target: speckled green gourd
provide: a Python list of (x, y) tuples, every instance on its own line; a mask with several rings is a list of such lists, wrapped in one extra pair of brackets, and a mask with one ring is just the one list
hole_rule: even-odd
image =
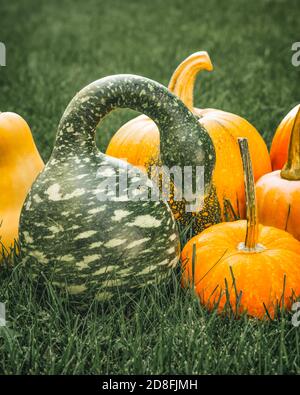
[[(24, 258), (24, 264), (30, 265), (38, 273), (45, 273), (55, 285), (68, 288), (69, 292), (81, 296), (92, 296), (102, 300), (110, 300), (117, 288), (127, 292), (164, 278), (177, 263), (179, 254), (179, 241), (177, 228), (168, 204), (163, 201), (98, 201), (99, 185), (109, 172), (121, 168), (132, 172), (136, 169), (122, 161), (103, 154), (95, 146), (95, 133), (98, 123), (113, 109), (127, 107), (144, 113), (153, 119), (160, 128), (162, 161), (168, 166), (179, 165), (205, 165), (205, 187), (209, 187), (215, 160), (215, 152), (211, 141), (207, 133), (199, 124), (194, 116), (179, 99), (174, 96), (163, 86), (151, 80), (133, 75), (115, 75), (95, 81), (80, 91), (69, 104), (59, 124), (55, 146), (51, 157), (45, 168), (34, 184), (23, 206), (20, 224), (20, 240)], [(202, 145), (199, 147), (199, 135)]]

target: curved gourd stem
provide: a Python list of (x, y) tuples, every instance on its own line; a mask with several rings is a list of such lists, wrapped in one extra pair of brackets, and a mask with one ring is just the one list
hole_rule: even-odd
[(245, 193), (246, 197), (247, 217), (247, 228), (245, 241), (243, 250), (248, 251), (256, 251), (259, 249), (258, 242), (258, 236), (259, 224), (257, 214), (257, 206), (255, 190), (255, 186), (252, 166), (251, 159), (249, 151), (248, 142), (247, 138), (239, 138), (238, 141), (240, 149), (242, 159), (244, 175)]
[(92, 150), (99, 152), (95, 144), (95, 134), (97, 125), (108, 113), (117, 108), (129, 108), (145, 114), (151, 118), (157, 125), (160, 131), (160, 148), (162, 163), (170, 167), (175, 166), (204, 166), (204, 185), (206, 190), (210, 186), (211, 178), (215, 162), (215, 150), (211, 139), (208, 133), (199, 123), (196, 118), (186, 107), (181, 100), (168, 91), (166, 87), (149, 79), (133, 75), (114, 75), (95, 81), (80, 91), (71, 101), (62, 117), (59, 125), (55, 147), (52, 155), (63, 160), (69, 153), (76, 155), (79, 150)]
[(280, 174), (282, 178), (289, 180), (300, 180), (300, 106), (296, 115), (291, 134), (289, 145), (288, 154), (288, 158)]
[(191, 111), (193, 111), (194, 103), (194, 88), (195, 80), (197, 75), (201, 70), (205, 70), (209, 71), (213, 70), (213, 66), (209, 56), (206, 51), (201, 51), (195, 53), (191, 55), (182, 62), (177, 68), (173, 74), (170, 80), (168, 87), (169, 90), (180, 98)]

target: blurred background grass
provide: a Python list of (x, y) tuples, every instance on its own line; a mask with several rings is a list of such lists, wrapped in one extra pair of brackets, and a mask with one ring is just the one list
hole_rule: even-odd
[[(36, 142), (44, 160), (48, 159), (52, 149), (57, 126), (64, 109), (77, 91), (89, 82), (107, 75), (118, 73), (130, 73), (144, 75), (166, 85), (173, 71), (181, 60), (193, 52), (200, 50), (208, 50), (215, 68), (212, 73), (203, 72), (196, 85), (196, 103), (198, 107), (214, 107), (233, 112), (245, 117), (257, 127), (269, 144), (277, 124), (288, 110), (300, 101), (300, 68), (293, 67), (291, 61), (291, 44), (299, 39), (298, 29), (299, 9), (298, 0), (283, 1), (201, 0), (116, 0), (54, 1), (15, 0), (9, 1), (0, 0), (0, 41), (5, 43), (7, 50), (7, 66), (0, 68), (0, 111), (14, 111), (23, 116), (31, 126)], [(121, 110), (113, 114), (102, 123), (97, 137), (100, 149), (104, 150), (112, 134), (133, 115), (131, 111)]]
[[(300, 99), (300, 69), (291, 65), (292, 43), (299, 40), (299, 0), (282, 1), (194, 0), (101, 0), (70, 1), (0, 0), (0, 41), (5, 43), (7, 50), (7, 67), (0, 67), (0, 111), (14, 111), (23, 116), (31, 126), (38, 147), (45, 161), (50, 157), (57, 126), (66, 105), (78, 90), (91, 81), (113, 73), (135, 73), (154, 79), (166, 85), (173, 71), (180, 61), (193, 52), (200, 50), (208, 50), (215, 67), (212, 73), (203, 72), (196, 85), (196, 103), (198, 107), (216, 107), (242, 115), (255, 125), (269, 143), (279, 121)], [(188, 295), (180, 289), (179, 282), (175, 278), (171, 291), (167, 285), (141, 296), (139, 300), (131, 302), (130, 310), (125, 306), (104, 308), (102, 313), (92, 309), (86, 316), (74, 312), (65, 301), (56, 295), (49, 284), (44, 289), (45, 297), (38, 295), (31, 275), (20, 268), (0, 271), (0, 301), (7, 303), (9, 325), (0, 332), (0, 373), (216, 373), (245, 374), (300, 373), (299, 329), (292, 327), (290, 314), (272, 322), (260, 322), (249, 319), (225, 319), (209, 313), (199, 303), (198, 299)], [(114, 131), (134, 114), (123, 109), (112, 114), (101, 124), (98, 136), (99, 147), (104, 150)]]

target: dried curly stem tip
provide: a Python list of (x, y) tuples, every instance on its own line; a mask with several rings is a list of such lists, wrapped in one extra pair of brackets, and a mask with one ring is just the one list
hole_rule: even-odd
[(187, 107), (192, 111), (194, 106), (193, 102), (194, 96), (194, 90), (195, 80), (197, 75), (201, 70), (205, 70), (209, 71), (213, 70), (213, 66), (209, 56), (206, 51), (200, 51), (191, 55), (182, 62), (180, 64), (174, 72), (169, 82), (168, 89), (182, 100)]
[(240, 244), (238, 248), (245, 251), (250, 252), (259, 252), (264, 248), (258, 243), (258, 236), (259, 224), (257, 214), (257, 206), (255, 190), (255, 186), (252, 165), (249, 151), (248, 142), (247, 138), (238, 138), (238, 141), (240, 149), (243, 166), (244, 176), (245, 193), (246, 197), (247, 217), (247, 228), (245, 242)]
[(280, 173), (281, 177), (285, 179), (293, 181), (294, 180), (300, 180), (300, 108), (299, 108), (295, 118), (291, 134), (288, 151), (288, 159)]

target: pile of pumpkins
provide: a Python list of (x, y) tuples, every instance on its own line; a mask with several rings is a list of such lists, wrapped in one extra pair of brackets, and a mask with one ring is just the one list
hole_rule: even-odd
[[(81, 300), (95, 299), (106, 302), (115, 297), (116, 292), (129, 293), (148, 284), (155, 284), (167, 277), (180, 261), (182, 270), (182, 286), (194, 289), (203, 304), (210, 309), (217, 307), (221, 313), (228, 305), (236, 313), (246, 313), (256, 318), (274, 317), (278, 307), (290, 307), (293, 300), (300, 294), (300, 105), (296, 106), (281, 122), (274, 136), (270, 154), (262, 137), (248, 121), (236, 115), (216, 109), (199, 109), (194, 107), (193, 92), (196, 77), (200, 70), (212, 70), (213, 66), (207, 52), (202, 51), (193, 54), (183, 61), (174, 72), (167, 88), (152, 80), (134, 75), (114, 75), (97, 80), (84, 88), (71, 100), (60, 121), (53, 151), (49, 161), (44, 165), (33, 140), (29, 126), (21, 117), (13, 113), (0, 113), (0, 239), (3, 257), (20, 242), (22, 253), (22, 264), (30, 266), (37, 276), (42, 273), (53, 285), (66, 289)], [(146, 177), (153, 165), (204, 167), (203, 206), (200, 211), (188, 212), (186, 199), (176, 200), (172, 194), (168, 198), (155, 201), (129, 198), (126, 194), (121, 198), (99, 199), (104, 193), (107, 179), (112, 179), (120, 191), (122, 175), (128, 175), (127, 191), (138, 174), (143, 181), (140, 190), (141, 196), (154, 181)], [(112, 138), (104, 155), (95, 146), (96, 127), (107, 114), (115, 109), (127, 107), (144, 114), (123, 125)], [(195, 236), (188, 241), (185, 246), (180, 246), (178, 225), (192, 227)]]

